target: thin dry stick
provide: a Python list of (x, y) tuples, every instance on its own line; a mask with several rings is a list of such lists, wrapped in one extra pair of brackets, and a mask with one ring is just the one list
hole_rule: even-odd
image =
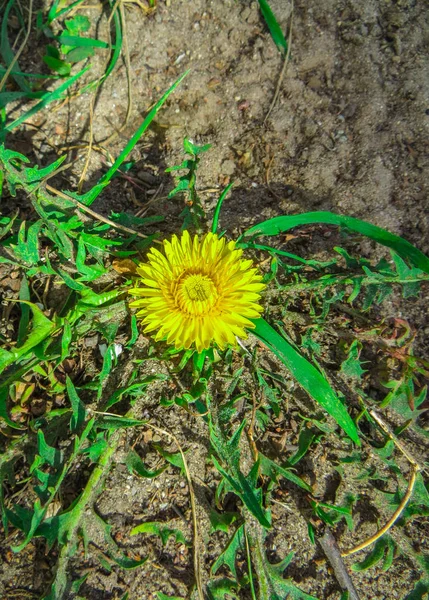
[(31, 29), (31, 25), (33, 6), (33, 0), (29, 0), (29, 5), (28, 24), (26, 33), (23, 41), (21, 45), (16, 54), (15, 54), (0, 83), (0, 91), (2, 91), (6, 81), (24, 48), (28, 40), (30, 33)]
[[(62, 146), (58, 148), (58, 153), (67, 152), (74, 150), (85, 150), (89, 147), (87, 142), (79, 144), (69, 145)], [(114, 158), (107, 149), (102, 146), (97, 145), (93, 143), (92, 148), (93, 150), (100, 153), (103, 156), (112, 164), (114, 163)]]
[(345, 557), (364, 549), (375, 542), (387, 532), (395, 523), (405, 508), (412, 495), (418, 471), (421, 471), (421, 467), (417, 462), (410, 454), (403, 445), (390, 430), (386, 423), (373, 411), (371, 409), (370, 414), (381, 428), (394, 443), (399, 450), (407, 459), (410, 463), (412, 469), (410, 478), (407, 489), (401, 502), (389, 521), (371, 537), (354, 547), (341, 553), (341, 556)]
[(270, 174), (271, 166), (274, 160), (275, 156), (273, 155), (268, 164), (265, 175), (266, 179), (266, 183), (267, 187), (270, 192), (277, 200), (281, 201), (283, 198), (276, 194), (270, 185)]
[(407, 459), (411, 465), (415, 465), (419, 467), (418, 471), (419, 470), (423, 470), (422, 468), (412, 455), (410, 454), (404, 445), (391, 431), (389, 427), (374, 410), (370, 410), (370, 414), (380, 427), (389, 437), (394, 443), (401, 452)]
[[(45, 184), (46, 189), (52, 193), (70, 201), (75, 204), (77, 208), (90, 215), (94, 218), (109, 225), (113, 228), (134, 235), (147, 240), (148, 236), (133, 229), (120, 224), (116, 223), (110, 219), (99, 214), (80, 202), (74, 198), (54, 188), (48, 184)], [(162, 244), (161, 240), (154, 239), (153, 242), (158, 244)]]
[(276, 88), (273, 98), (268, 111), (264, 119), (263, 125), (265, 125), (278, 99), (278, 98), (283, 80), (286, 73), (288, 63), (289, 63), (290, 54), (292, 42), (293, 17), (294, 7), (294, 1), (292, 0), (292, 4), (291, 13), (289, 33), (288, 40), (288, 46), (287, 50)]
[(252, 411), (250, 424), (246, 431), (250, 447), (254, 460), (257, 461), (259, 455), (257, 447), (254, 440), (254, 428), (256, 416), (256, 411), (257, 409), (255, 393), (253, 391), (252, 398)]
[(350, 576), (342, 559), (342, 556), (332, 532), (327, 528), (324, 534), (318, 541), (324, 552), (334, 572), (336, 578), (342, 589), (348, 591), (349, 595), (349, 600), (359, 600), (359, 596)]

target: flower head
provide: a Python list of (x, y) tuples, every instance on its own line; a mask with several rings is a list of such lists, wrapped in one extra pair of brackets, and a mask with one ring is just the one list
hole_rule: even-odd
[(140, 280), (137, 286), (128, 292), (136, 298), (130, 305), (138, 309), (137, 316), (141, 319), (146, 333), (155, 332), (155, 340), (165, 340), (179, 349), (195, 347), (198, 352), (208, 348), (214, 342), (222, 349), (228, 345), (236, 346), (236, 336), (247, 338), (246, 328), (254, 328), (251, 319), (258, 318), (262, 309), (258, 304), (261, 290), (266, 286), (261, 282), (262, 277), (252, 265), (252, 261), (242, 259), (242, 250), (236, 249), (234, 240), (229, 242), (210, 232), (200, 241), (196, 235), (192, 240), (188, 232), (184, 231), (180, 239), (175, 234), (170, 241), (164, 240), (164, 254), (152, 247), (148, 254), (148, 262), (140, 264), (137, 269)]

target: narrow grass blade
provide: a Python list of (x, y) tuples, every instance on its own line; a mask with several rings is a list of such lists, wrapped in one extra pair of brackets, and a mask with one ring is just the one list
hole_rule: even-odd
[(41, 110), (50, 103), (61, 98), (63, 93), (81, 77), (91, 66), (88, 66), (70, 78), (53, 91), (45, 96), (43, 98), (40, 102), (18, 118), (3, 128), (0, 133), (0, 141), (1, 143), (4, 139), (6, 132), (10, 132), (32, 116)]
[(289, 370), (294, 378), (317, 403), (333, 417), (338, 424), (356, 444), (360, 445), (359, 435), (356, 427), (345, 407), (338, 398), (328, 382), (318, 370), (306, 359), (300, 354), (262, 318), (253, 321), (256, 326), (252, 333), (268, 347), (282, 362)]
[(96, 86), (102, 84), (112, 72), (121, 54), (123, 40), (122, 29), (122, 24), (120, 16), (120, 12), (117, 7), (115, 0), (110, 0), (109, 3), (113, 9), (113, 18), (115, 30), (115, 45), (110, 48), (113, 50), (110, 61), (105, 72), (101, 78), (91, 82), (82, 88), (81, 93), (91, 90)]
[(4, 107), (9, 103), (22, 98), (33, 99), (37, 99), (42, 98), (47, 93), (43, 91), (32, 92), (20, 91), (11, 91), (9, 92), (0, 92), (0, 108)]
[(123, 39), (122, 28), (122, 24), (118, 7), (117, 9), (117, 4), (114, 0), (110, 0), (110, 3), (113, 8), (113, 17), (115, 29), (115, 42), (114, 51), (110, 62), (103, 76), (103, 81), (107, 78), (113, 70), (121, 53)]
[[(2, 16), (2, 21), (0, 33), (0, 53), (7, 67), (14, 61), (15, 56), (9, 43), (7, 30), (9, 19), (9, 14), (15, 3), (15, 0), (9, 0)], [(21, 90), (30, 92), (32, 89), (23, 77), (14, 75), (13, 78)], [(19, 71), (20, 69), (19, 64), (15, 60), (15, 65)]]
[(281, 28), (278, 23), (275, 16), (268, 3), (267, 0), (259, 0), (259, 4), (262, 14), (271, 34), (273, 40), (280, 52), (285, 56), (287, 52), (287, 42)]
[[(61, 77), (54, 75), (47, 75), (35, 73), (26, 73), (19, 71), (13, 70), (11, 71), (10, 71), (9, 75), (13, 76), (17, 75), (18, 76), (25, 77), (30, 79), (34, 78), (39, 79), (58, 79)], [(0, 67), (0, 77), (3, 77), (7, 70), (1, 66)]]
[(59, 5), (59, 0), (55, 0), (48, 14), (48, 24), (52, 23), (56, 19), (70, 11), (75, 8), (80, 4), (86, 0), (77, 0), (68, 6), (62, 9), (57, 12), (57, 9)]
[(323, 223), (343, 227), (372, 239), (378, 243), (393, 249), (404, 259), (408, 259), (412, 264), (427, 273), (429, 273), (429, 258), (409, 242), (404, 239), (368, 222), (360, 220), (356, 218), (335, 214), (330, 212), (321, 211), (319, 212), (312, 212), (296, 215), (276, 217), (263, 222), (255, 226), (244, 232), (243, 237), (255, 237), (263, 235), (270, 236), (277, 235), (298, 226), (310, 224), (316, 224)]
[(212, 233), (217, 233), (218, 228), (218, 224), (220, 213), (221, 208), (224, 200), (234, 183), (230, 183), (223, 191), (217, 203), (214, 214), (212, 226)]
[(98, 183), (99, 188), (95, 194), (92, 194), (87, 202), (88, 205), (92, 204), (102, 190), (110, 181), (121, 165), (135, 146), (141, 137), (148, 128), (159, 110), (170, 95), (182, 81), (189, 71), (185, 71), (177, 80), (164, 94), (148, 114), (141, 125), (123, 150), (107, 173), (105, 173)]

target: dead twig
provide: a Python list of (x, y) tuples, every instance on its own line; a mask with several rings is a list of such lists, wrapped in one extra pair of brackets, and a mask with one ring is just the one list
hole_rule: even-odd
[[(58, 190), (47, 184), (45, 186), (47, 190), (56, 195), (66, 199), (75, 204), (78, 209), (88, 214), (94, 218), (109, 225), (113, 228), (136, 236), (145, 239), (150, 237), (133, 229), (120, 224), (116, 223), (110, 219), (99, 214), (88, 207), (74, 198)], [(154, 239), (153, 242), (158, 244), (162, 244), (161, 240)]]
[(343, 590), (347, 590), (349, 594), (349, 600), (359, 600), (359, 597), (351, 578), (343, 561), (341, 552), (333, 535), (330, 529), (326, 528), (323, 536), (317, 539), (324, 552), (326, 557), (332, 568), (339, 584)]
[(294, 4), (293, 0), (292, 1), (291, 15), (290, 19), (289, 34), (287, 42), (287, 51), (285, 55), (282, 68), (277, 83), (275, 92), (269, 108), (267, 113), (264, 119), (263, 124), (265, 125), (274, 107), (277, 102), (283, 80), (286, 73), (288, 63), (289, 63), (290, 54), (292, 42), (292, 37)]

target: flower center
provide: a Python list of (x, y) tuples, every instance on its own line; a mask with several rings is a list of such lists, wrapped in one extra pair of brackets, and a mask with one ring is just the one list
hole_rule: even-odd
[(192, 274), (186, 273), (177, 283), (176, 292), (172, 294), (176, 297), (176, 306), (182, 311), (189, 314), (201, 316), (208, 314), (216, 302), (218, 295), (215, 284), (211, 278), (205, 275), (196, 273)]
[(198, 274), (190, 275), (184, 280), (182, 290), (186, 299), (193, 302), (198, 301), (205, 302), (212, 296), (215, 290), (213, 282), (209, 277)]

